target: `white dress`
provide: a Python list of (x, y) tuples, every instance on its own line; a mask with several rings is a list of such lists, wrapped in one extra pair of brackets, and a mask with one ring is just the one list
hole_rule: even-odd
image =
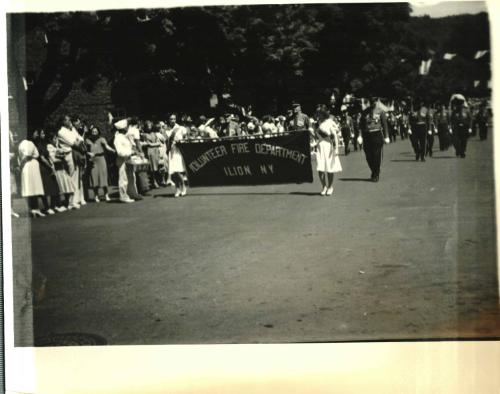
[(184, 126), (179, 126), (172, 129), (172, 145), (168, 157), (169, 160), (168, 171), (170, 175), (177, 172), (185, 172), (186, 170), (183, 158), (181, 153), (176, 143), (182, 140), (188, 135), (188, 131)]
[(337, 134), (339, 130), (338, 124), (333, 120), (329, 118), (324, 121), (319, 125), (319, 129), (324, 133), (328, 135), (326, 138), (318, 133), (317, 154), (316, 152), (317, 171), (321, 172), (336, 173), (342, 171), (340, 160), (336, 152), (335, 144), (338, 150), (338, 139)]
[(44, 196), (44, 190), (40, 171), (39, 160), (38, 162), (39, 153), (35, 145), (30, 140), (23, 140), (20, 144), (18, 149), (19, 153), (19, 159), (22, 164), (21, 175), (21, 194), (23, 197), (40, 196)]

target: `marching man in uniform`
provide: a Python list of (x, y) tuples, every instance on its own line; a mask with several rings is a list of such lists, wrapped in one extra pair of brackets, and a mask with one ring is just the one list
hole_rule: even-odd
[(351, 117), (348, 113), (347, 107), (344, 104), (341, 109), (341, 115), (340, 122), (342, 138), (344, 143), (345, 156), (349, 155), (350, 151), (349, 146), (351, 139), (354, 138), (354, 128), (353, 121)]
[(369, 101), (369, 107), (365, 109), (362, 113), (360, 121), (360, 128), (362, 135), (363, 143), (363, 147), (368, 165), (371, 171), (371, 180), (374, 182), (378, 182), (380, 174), (380, 169), (382, 158), (383, 145), (390, 142), (388, 137), (387, 122), (386, 116), (384, 112), (376, 106), (377, 101), (375, 97), (371, 97)]
[(311, 125), (310, 119), (307, 115), (302, 112), (301, 107), (299, 103), (292, 103), (293, 111), (293, 116), (290, 122), (289, 131), (295, 131), (306, 130), (310, 129)]
[(451, 118), (450, 116), (451, 129), (454, 136), (455, 142), (456, 156), (458, 157), (465, 158), (468, 137), (472, 132), (472, 120), (465, 99), (462, 95), (453, 95), (451, 101)]

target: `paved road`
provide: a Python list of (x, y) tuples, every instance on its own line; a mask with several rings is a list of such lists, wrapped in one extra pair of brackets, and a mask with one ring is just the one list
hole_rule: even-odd
[[(31, 228), (33, 262), (48, 277), (46, 297), (34, 310), (35, 337), (41, 337), (50, 333), (89, 332), (103, 337), (111, 344), (233, 343), (326, 341), (416, 338), (500, 337), (497, 282), (492, 144), (471, 139), (467, 159), (456, 159), (453, 152), (438, 152), (425, 163), (415, 162), (408, 140), (386, 146), (380, 183), (366, 182), (369, 174), (363, 154), (356, 151), (342, 160), (344, 171), (336, 180), (334, 197), (320, 197), (318, 179), (313, 184), (192, 189), (186, 198), (172, 199), (169, 188), (156, 191), (154, 196), (132, 205), (93, 203), (83, 209), (34, 221)], [(13, 231), (16, 254), (17, 308), (23, 306), (22, 273), (26, 273), (28, 221), (16, 220)], [(31, 321), (18, 324), (18, 344), (30, 342)]]

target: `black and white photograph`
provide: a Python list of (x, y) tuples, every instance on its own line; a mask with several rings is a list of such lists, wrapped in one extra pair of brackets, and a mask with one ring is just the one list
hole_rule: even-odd
[(16, 347), (118, 345), (283, 344), (382, 341), (460, 340), (500, 340), (500, 322), (495, 195), (490, 15), (485, 1), (449, 1), (422, 8), (409, 3), (342, 3), (197, 6), (7, 13), (8, 104), (10, 183), (1, 194), (10, 194), (11, 213), (14, 343)]

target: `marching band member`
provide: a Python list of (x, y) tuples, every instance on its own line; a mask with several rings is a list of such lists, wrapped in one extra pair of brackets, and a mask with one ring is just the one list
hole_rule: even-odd
[(458, 97), (453, 97), (451, 101), (451, 127), (455, 140), (456, 157), (466, 158), (467, 141), (470, 133), (472, 135), (472, 121), (465, 98), (462, 99), (463, 96), (459, 95), (454, 95)]
[(429, 113), (428, 109), (421, 101), (417, 106), (418, 109), (416, 111), (412, 111), (410, 117), (410, 121), (411, 129), (416, 156), (415, 160), (425, 162), (425, 158), (427, 141), (427, 134), (431, 129)]
[(380, 170), (382, 158), (382, 153), (384, 142), (389, 144), (386, 115), (381, 109), (377, 108), (377, 102), (375, 97), (371, 97), (367, 108), (362, 113), (360, 121), (360, 129), (362, 134), (363, 148), (364, 149), (367, 162), (371, 171), (371, 180), (374, 182), (378, 182), (380, 174)]
[(289, 131), (295, 131), (306, 130), (310, 128), (310, 120), (308, 116), (302, 112), (300, 103), (292, 103), (293, 112), (293, 116), (290, 122), (289, 127)]
[(345, 156), (349, 155), (350, 151), (349, 146), (351, 140), (354, 136), (354, 132), (353, 121), (347, 110), (347, 106), (342, 105), (341, 109), (341, 113), (340, 124), (342, 137), (344, 144)]

